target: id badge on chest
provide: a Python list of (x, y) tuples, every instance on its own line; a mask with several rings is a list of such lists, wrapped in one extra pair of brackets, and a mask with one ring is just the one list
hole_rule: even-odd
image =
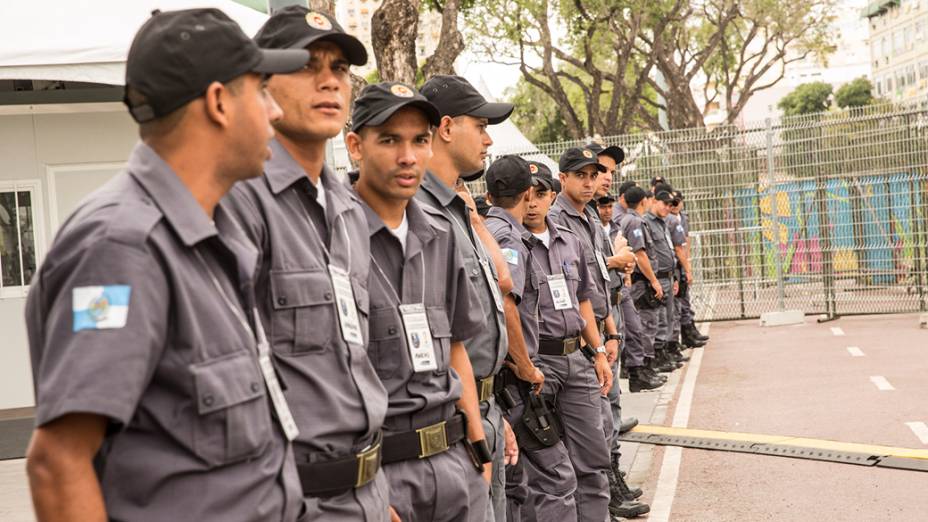
[(348, 272), (329, 263), (328, 268), (334, 290), (336, 305), (341, 333), (345, 342), (363, 345), (364, 344), (360, 321), (358, 316), (355, 299)]
[(299, 431), (285, 398), (272, 361), (270, 347), (262, 324), (256, 310), (254, 312), (257, 335), (259, 362), (260, 369), (266, 386), (270, 395), (272, 404), (286, 438), (291, 442), (299, 435)]
[(604, 255), (601, 251), (596, 251), (595, 256), (603, 279), (607, 282), (611, 281), (606, 262)]
[(436, 370), (438, 366), (425, 306), (421, 304), (412, 304), (400, 305), (399, 309), (406, 334), (407, 345), (412, 363), (415, 372), (420, 372)]
[(572, 304), (565, 276), (562, 273), (557, 275), (548, 275), (547, 278), (548, 286), (554, 306), (556, 310), (563, 310), (571, 308)]
[(503, 312), (504, 311), (502, 298), (498, 284), (494, 277), (490, 268), (489, 261), (484, 258), (479, 260), (483, 270), (484, 276), (491, 290), (496, 307), (499, 312)]

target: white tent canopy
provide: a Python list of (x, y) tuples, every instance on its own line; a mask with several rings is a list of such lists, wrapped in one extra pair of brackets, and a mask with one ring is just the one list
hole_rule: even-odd
[(0, 7), (0, 79), (47, 80), (73, 81), (120, 85), (124, 82), (126, 56), (135, 33), (155, 9), (172, 10), (199, 7), (218, 7), (241, 25), (246, 34), (253, 36), (268, 17), (264, 14), (229, 0), (59, 0), (34, 2), (3, 0)]

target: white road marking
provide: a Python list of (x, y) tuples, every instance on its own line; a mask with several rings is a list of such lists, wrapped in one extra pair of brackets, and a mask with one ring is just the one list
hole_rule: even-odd
[(905, 424), (912, 430), (914, 434), (918, 437), (922, 444), (928, 445), (928, 426), (923, 422), (906, 422)]
[(839, 327), (831, 327), (831, 332), (836, 336), (844, 336), (845, 334), (843, 330)]
[(865, 356), (864, 352), (858, 347), (847, 347), (847, 351), (849, 352), (851, 356), (856, 357), (861, 357)]
[(881, 376), (871, 376), (870, 380), (879, 390), (884, 391), (889, 391), (895, 389), (888, 381), (885, 377)]
[[(682, 448), (675, 446), (665, 447), (663, 459), (654, 497), (651, 503), (651, 509), (648, 515), (648, 520), (654, 522), (664, 522), (669, 521), (678, 481), (682, 456)], [(688, 423), (694, 392), (704, 350), (703, 348), (695, 348), (692, 353), (677, 404), (672, 423), (672, 427), (686, 427)], [(704, 331), (708, 333), (710, 324), (707, 324)]]

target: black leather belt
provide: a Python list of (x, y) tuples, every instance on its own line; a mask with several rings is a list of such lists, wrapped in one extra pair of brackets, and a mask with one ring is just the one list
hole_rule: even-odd
[[(636, 282), (640, 281), (649, 282), (646, 276), (639, 272), (634, 272), (632, 275), (632, 281)], [(663, 271), (655, 273), (655, 277), (659, 279), (666, 279), (671, 277), (673, 271)]]
[(463, 413), (458, 412), (450, 418), (444, 421), (410, 431), (389, 434), (384, 436), (382, 464), (386, 464), (419, 458), (427, 458), (446, 451), (455, 444), (466, 437), (466, 426)]
[(354, 455), (330, 461), (304, 464), (298, 464), (297, 469), (301, 482), (303, 495), (313, 497), (331, 497), (351, 489), (363, 487), (374, 479), (381, 464), (382, 433), (378, 433), (373, 443), (366, 450)]
[(542, 355), (549, 355), (566, 356), (576, 351), (580, 347), (579, 338), (578, 336), (564, 339), (547, 339), (543, 338), (539, 340), (539, 348), (538, 353)]
[(478, 401), (481, 402), (489, 400), (494, 394), (494, 384), (495, 376), (492, 375), (483, 379), (476, 379), (476, 388), (478, 395)]

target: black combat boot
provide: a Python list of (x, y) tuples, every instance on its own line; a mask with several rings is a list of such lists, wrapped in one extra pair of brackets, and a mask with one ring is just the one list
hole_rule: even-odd
[(689, 337), (696, 340), (703, 341), (709, 341), (709, 336), (703, 334), (696, 328), (694, 323), (688, 323), (686, 324), (681, 324), (681, 330), (688, 332)]
[(629, 369), (629, 389), (631, 393), (637, 393), (644, 390), (652, 390), (658, 388), (664, 384), (663, 382), (653, 378), (641, 371), (641, 367), (633, 367)]
[[(619, 489), (623, 497), (628, 500), (635, 500), (639, 498), (643, 495), (643, 491), (639, 488), (631, 488), (624, 480), (626, 475), (620, 468), (620, 461), (618, 456), (613, 454), (611, 457), (611, 468), (612, 472), (616, 478), (616, 485)], [(610, 481), (610, 490), (612, 485)]]
[(690, 357), (683, 354), (680, 344), (676, 341), (671, 341), (667, 343), (666, 347), (670, 354), (673, 359), (677, 362), (686, 362), (690, 360)]
[(664, 341), (655, 342), (654, 346), (655, 354), (655, 363), (657, 371), (664, 373), (671, 373), (679, 367), (676, 362), (671, 359), (667, 353)]
[(622, 518), (635, 518), (650, 512), (650, 507), (646, 504), (638, 502), (629, 497), (626, 497), (628, 489), (624, 482), (619, 476), (610, 469), (607, 473), (609, 479), (610, 489), (610, 496), (609, 511), (612, 516)]

